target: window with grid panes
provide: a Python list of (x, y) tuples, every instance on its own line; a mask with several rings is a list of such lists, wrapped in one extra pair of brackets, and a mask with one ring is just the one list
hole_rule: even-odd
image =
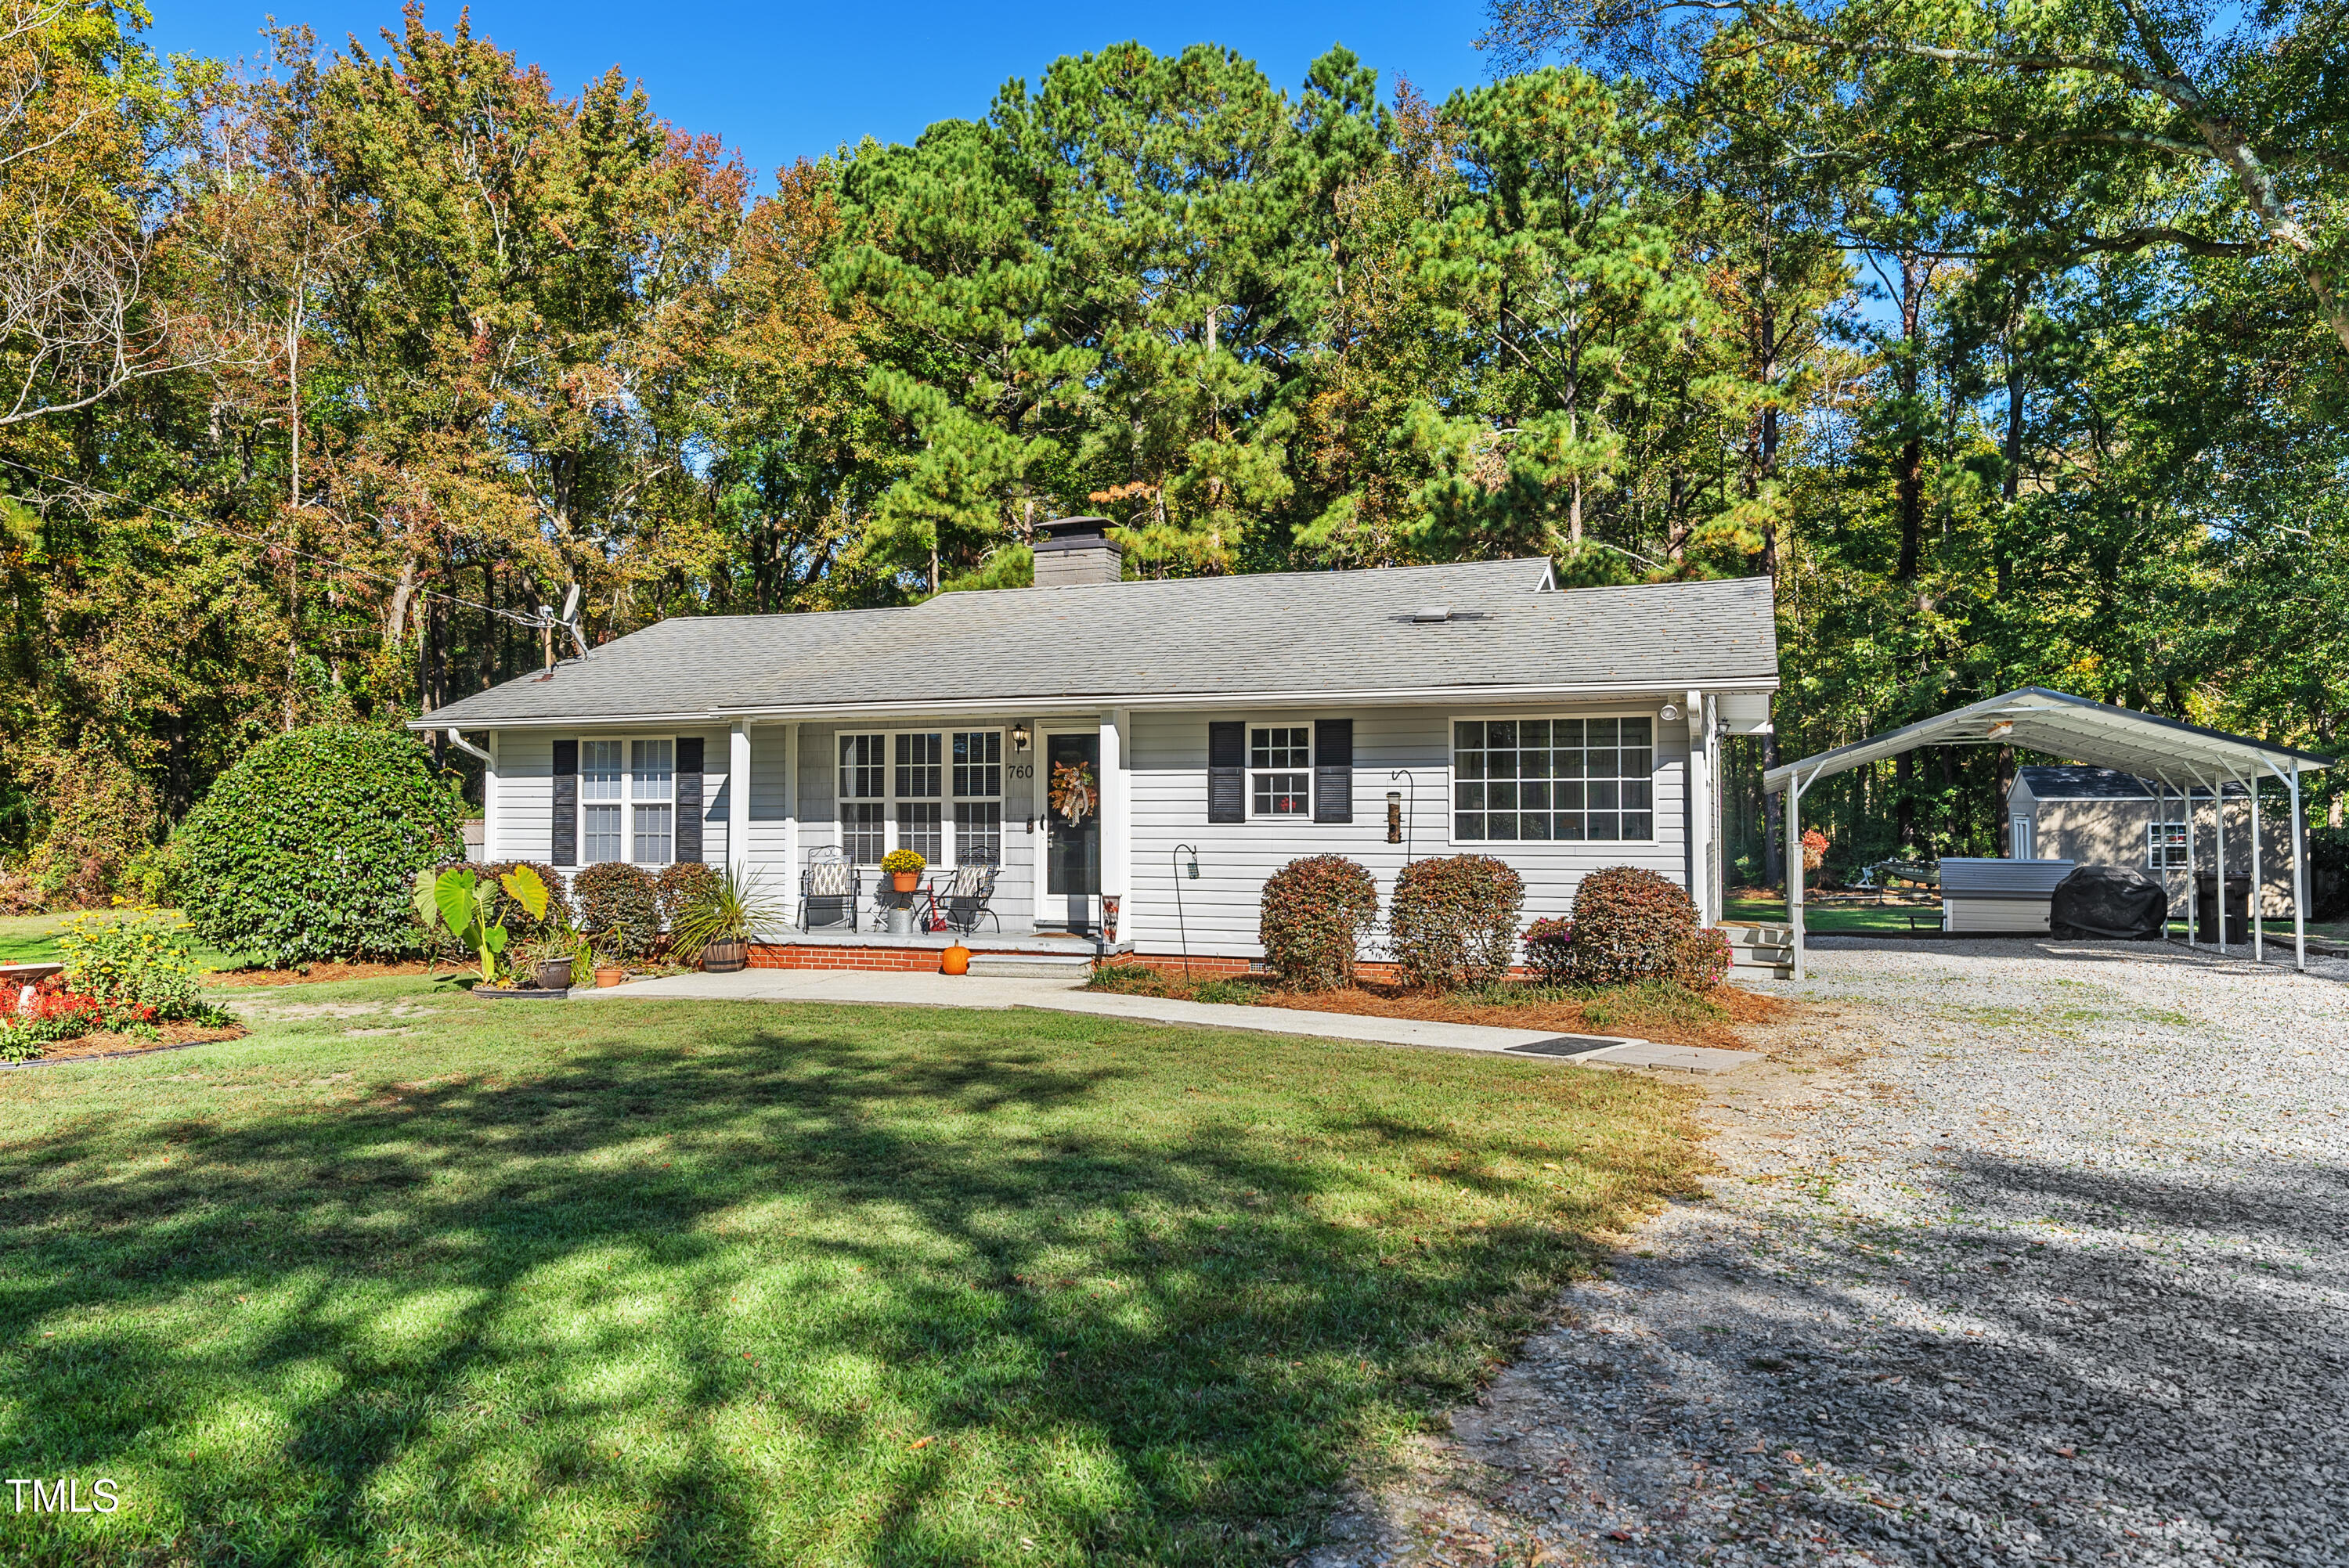
[(625, 858), (622, 813), (625, 743), (619, 740), (584, 740), (580, 742), (580, 865), (620, 861)]
[(876, 865), (885, 850), (887, 778), (885, 734), (854, 734), (839, 736), (839, 815), (842, 847), (856, 863)]
[(1310, 814), (1310, 726), (1256, 727), (1250, 727), (1249, 757), (1251, 816), (1306, 816)]
[(631, 742), (630, 795), (632, 805), (631, 861), (644, 866), (667, 866), (672, 860), (674, 805), (674, 739), (639, 739)]
[(1639, 841), (1653, 838), (1653, 720), (1637, 717), (1455, 720), (1454, 740), (1454, 838), (1464, 841)]
[(956, 835), (956, 861), (958, 865), (981, 857), (1000, 862), (1001, 850), (1002, 736), (999, 731), (956, 732), (952, 738), (952, 786)]
[(942, 737), (936, 732), (896, 734), (894, 738), (897, 834), (896, 848), (914, 850), (932, 865), (943, 861)]
[(2148, 824), (2148, 868), (2158, 870), (2184, 870), (2188, 867), (2187, 828), (2184, 822), (2156, 821)]

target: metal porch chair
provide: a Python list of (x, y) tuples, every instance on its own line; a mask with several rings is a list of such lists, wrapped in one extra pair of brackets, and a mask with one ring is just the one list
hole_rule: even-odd
[(946, 928), (964, 935), (972, 933), (982, 917), (994, 923), (998, 933), (1001, 932), (999, 919), (989, 906), (999, 870), (995, 858), (981, 851), (972, 851), (947, 880), (943, 888), (932, 884), (932, 902)]
[(802, 932), (823, 926), (845, 925), (853, 930), (856, 927), (860, 881), (858, 868), (845, 851), (837, 847), (811, 850), (802, 878), (799, 923)]

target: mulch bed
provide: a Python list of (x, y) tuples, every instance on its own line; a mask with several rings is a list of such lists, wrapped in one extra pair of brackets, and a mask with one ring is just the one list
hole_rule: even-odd
[(435, 975), (450, 972), (447, 965), (434, 965), (422, 961), (375, 962), (320, 961), (289, 969), (243, 968), (212, 972), (202, 978), (205, 988), (275, 986), (364, 979)]
[(1571, 1000), (1516, 1003), (1480, 1003), (1386, 985), (1361, 984), (1348, 989), (1312, 993), (1288, 992), (1267, 986), (1260, 1004), (1306, 1010), (1410, 1018), (1499, 1027), (1630, 1036), (1661, 1043), (1733, 1049), (1753, 1048), (1738, 1026), (1777, 1023), (1800, 1005), (1724, 984), (1704, 995), (1715, 1016), (1692, 1006), (1642, 1006), (1637, 993), (1620, 995), (1598, 1005)]
[(236, 1039), (249, 1033), (243, 1025), (208, 1026), (193, 1023), (168, 1023), (157, 1026), (160, 1038), (152, 1040), (118, 1032), (99, 1032), (64, 1041), (49, 1042), (40, 1057), (10, 1066), (27, 1067), (66, 1061), (131, 1057), (191, 1046)]

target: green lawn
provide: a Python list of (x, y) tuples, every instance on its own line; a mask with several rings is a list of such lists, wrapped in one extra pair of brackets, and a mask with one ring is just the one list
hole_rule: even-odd
[(1687, 1089), (1564, 1065), (1125, 1025), (1060, 1015), (667, 1002), (485, 1003), (416, 980), (223, 993), (257, 1017), (254, 1037), (137, 1059), (0, 1072), (0, 1460), (13, 1475), (115, 1479), (120, 1511), (63, 1517), (0, 1511), (0, 1559), (13, 1563), (1281, 1563), (1310, 1539), (1334, 1490), (1477, 1383), (1556, 1289), (1601, 1255), (1590, 1239), (1689, 1183), (1697, 1159)]
[[(1940, 929), (1940, 912), (1938, 906), (1923, 905), (1891, 906), (1825, 904), (1806, 901), (1806, 930), (1812, 933), (1886, 934), (1906, 934), (1913, 929)], [(1748, 922), (1783, 925), (1789, 916), (1784, 898), (1732, 898), (1727, 901), (1725, 919), (1731, 923)]]
[[(69, 916), (61, 913), (0, 917), (0, 964), (55, 961), (60, 957), (56, 940)], [(245, 960), (199, 943), (192, 954), (200, 966), (208, 970), (235, 967)]]

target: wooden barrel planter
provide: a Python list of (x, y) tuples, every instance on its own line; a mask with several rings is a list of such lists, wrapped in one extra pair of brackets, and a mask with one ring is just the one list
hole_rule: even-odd
[(739, 940), (717, 941), (708, 944), (703, 951), (701, 967), (708, 973), (731, 973), (743, 969), (748, 965), (749, 948), (748, 941)]

